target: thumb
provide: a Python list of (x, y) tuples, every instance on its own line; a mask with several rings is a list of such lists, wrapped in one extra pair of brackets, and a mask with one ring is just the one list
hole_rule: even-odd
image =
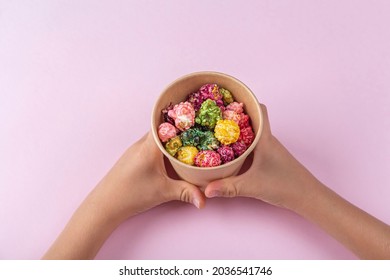
[(172, 181), (169, 185), (171, 186), (172, 190), (172, 200), (177, 200), (185, 202), (192, 204), (199, 209), (203, 208), (205, 204), (205, 199), (204, 195), (198, 187), (185, 181), (179, 180), (169, 179)]
[(214, 181), (208, 184), (205, 190), (205, 194), (207, 198), (218, 197), (235, 197), (240, 195), (238, 182), (237, 177), (230, 177), (223, 179)]

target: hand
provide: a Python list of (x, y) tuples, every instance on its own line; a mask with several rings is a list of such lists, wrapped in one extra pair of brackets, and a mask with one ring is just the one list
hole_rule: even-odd
[(271, 204), (284, 207), (291, 208), (300, 203), (302, 195), (300, 186), (308, 183), (303, 181), (311, 181), (316, 180), (305, 167), (300, 164), (274, 136), (272, 135), (266, 105), (260, 104), (263, 115), (263, 129), (261, 137), (257, 145), (254, 150), (254, 157), (251, 167), (244, 173), (240, 175), (215, 181), (209, 184), (205, 190), (206, 197), (234, 197), (239, 196), (250, 197), (265, 201)]
[(241, 196), (250, 197), (265, 201), (271, 204), (287, 208), (293, 211), (310, 221), (318, 225), (362, 259), (390, 259), (390, 226), (372, 216), (345, 200), (315, 178), (303, 165), (299, 163), (271, 133), (267, 110), (264, 105), (260, 105), (263, 113), (264, 121), (263, 131), (259, 142), (255, 149), (253, 162), (248, 171), (240, 175), (212, 182), (205, 189), (206, 196), (210, 198), (215, 196), (230, 197)]
[(205, 197), (198, 187), (184, 181), (171, 179), (167, 174), (164, 164), (163, 155), (154, 141), (150, 131), (142, 138), (128, 149), (109, 172), (98, 185), (95, 191), (104, 198), (105, 201), (110, 203), (110, 208), (115, 217), (119, 217), (123, 220), (131, 216), (142, 212), (165, 202), (176, 200), (191, 203), (198, 208), (202, 208), (205, 203)]
[(198, 187), (186, 182), (169, 178), (164, 166), (163, 155), (158, 149), (150, 132), (129, 148), (97, 186), (87, 197), (74, 214), (65, 228), (43, 258), (48, 259), (93, 259), (100, 248), (116, 227), (129, 217), (147, 210), (160, 204), (173, 200), (178, 200), (194, 204), (198, 208), (204, 207), (205, 197)]

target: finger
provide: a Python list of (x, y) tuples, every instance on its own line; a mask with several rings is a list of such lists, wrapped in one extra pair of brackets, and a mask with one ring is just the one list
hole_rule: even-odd
[(159, 152), (159, 149), (157, 143), (156, 143), (151, 130), (149, 130), (144, 137), (146, 145), (147, 148), (150, 149), (150, 152)]
[(263, 132), (268, 133), (270, 134), (271, 132), (269, 118), (268, 114), (268, 110), (265, 104), (259, 103), (261, 109), (263, 120)]
[(214, 181), (210, 183), (206, 186), (205, 193), (205, 194), (207, 198), (218, 197), (233, 197), (240, 196), (241, 192), (240, 188), (239, 179), (240, 176), (233, 176), (235, 177), (231, 177)]
[[(159, 148), (153, 136), (153, 134), (151, 130), (146, 133), (142, 139), (143, 141), (143, 147), (145, 155), (150, 155), (152, 162), (154, 162), (159, 166), (163, 166), (164, 164), (164, 156), (160, 149)], [(166, 171), (164, 167), (163, 169), (163, 173), (166, 174)]]
[[(259, 103), (260, 109), (261, 107), (262, 119), (263, 119), (261, 136), (253, 152), (254, 152), (254, 162), (258, 161), (259, 155), (266, 145), (266, 144), (272, 137), (272, 136), (269, 119), (267, 107), (263, 104)], [(252, 164), (251, 169), (253, 165), (254, 164)]]
[(205, 205), (205, 199), (204, 195), (198, 187), (187, 182), (180, 180), (169, 179), (169, 184), (171, 191), (171, 200), (177, 200), (185, 202), (192, 204), (199, 209), (203, 208)]

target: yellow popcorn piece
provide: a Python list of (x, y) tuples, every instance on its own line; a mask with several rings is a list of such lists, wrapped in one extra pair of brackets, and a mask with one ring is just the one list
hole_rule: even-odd
[(238, 125), (235, 121), (231, 120), (219, 120), (216, 125), (214, 130), (215, 136), (221, 143), (225, 145), (229, 145), (236, 142), (238, 140), (240, 133), (240, 129)]
[(194, 159), (198, 152), (198, 150), (196, 147), (192, 146), (184, 146), (179, 149), (177, 153), (177, 159), (182, 162), (189, 165), (194, 165)]

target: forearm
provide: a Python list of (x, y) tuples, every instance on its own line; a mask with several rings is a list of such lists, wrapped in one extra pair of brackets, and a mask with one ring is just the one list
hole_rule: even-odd
[(105, 241), (119, 224), (120, 222), (112, 218), (110, 211), (104, 201), (100, 199), (100, 195), (95, 190), (89, 195), (77, 210), (55, 242), (43, 257), (43, 259), (93, 259)]
[(347, 201), (328, 188), (317, 180), (313, 178), (311, 185), (303, 186), (306, 190), (306, 197), (300, 205), (293, 210), (308, 220), (318, 225), (362, 259), (390, 259), (390, 226), (380, 221)]
[(263, 177), (272, 179), (267, 181), (263, 179), (278, 195), (267, 195), (266, 197), (275, 204), (294, 211), (308, 220), (318, 225), (327, 232), (361, 258), (368, 259), (390, 259), (390, 226), (382, 222), (348, 202), (323, 184), (314, 176), (298, 161), (289, 152), (276, 138), (270, 138), (269, 145), (263, 149), (269, 153), (263, 158), (266, 163), (259, 167), (264, 173)]

